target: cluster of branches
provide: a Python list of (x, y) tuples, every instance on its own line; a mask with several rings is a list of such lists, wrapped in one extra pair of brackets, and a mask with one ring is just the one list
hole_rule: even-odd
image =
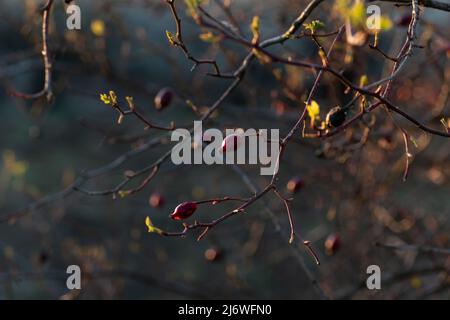
[[(251, 178), (236, 166), (232, 167), (252, 193), (249, 197), (229, 197), (190, 202), (191, 206), (189, 210), (195, 210), (198, 205), (216, 205), (228, 201), (239, 202), (238, 206), (214, 220), (206, 222), (183, 223), (181, 231), (173, 232), (165, 231), (153, 226), (150, 220), (146, 221), (150, 231), (165, 236), (184, 236), (194, 229), (200, 229), (199, 240), (206, 236), (213, 228), (230, 218), (244, 213), (248, 208), (272, 194), (282, 203), (286, 211), (290, 227), (288, 238), (291, 244), (297, 237), (319, 265), (319, 260), (308, 240), (303, 239), (295, 226), (290, 200), (281, 190), (279, 177), (286, 150), (295, 135), (299, 132), (304, 139), (324, 139), (340, 134), (359, 121), (366, 115), (380, 108), (384, 108), (403, 135), (405, 148), (405, 162), (404, 179), (408, 176), (410, 158), (409, 145), (409, 135), (406, 129), (397, 123), (395, 117), (402, 117), (426, 133), (446, 138), (450, 137), (449, 127), (442, 130), (435, 129), (409, 113), (402, 107), (395, 104), (390, 96), (394, 82), (399, 78), (413, 52), (421, 47), (416, 42), (421, 13), (420, 5), (445, 11), (450, 11), (448, 4), (432, 0), (419, 0), (387, 1), (411, 7), (411, 18), (401, 48), (394, 57), (389, 56), (378, 47), (377, 34), (371, 44), (364, 42), (360, 46), (368, 46), (383, 56), (391, 65), (389, 73), (371, 83), (353, 83), (331, 61), (336, 43), (346, 43), (351, 46), (351, 28), (349, 23), (344, 24), (336, 30), (321, 34), (311, 27), (305, 27), (306, 22), (313, 17), (314, 12), (325, 1), (321, 0), (312, 0), (298, 15), (282, 34), (266, 39), (261, 39), (258, 18), (254, 19), (251, 27), (252, 38), (246, 37), (229, 7), (218, 1), (230, 22), (222, 21), (215, 17), (198, 1), (191, 0), (187, 2), (190, 15), (201, 29), (211, 32), (222, 41), (230, 41), (247, 49), (248, 53), (233, 72), (223, 72), (219, 63), (214, 59), (201, 59), (194, 56), (184, 38), (183, 22), (179, 13), (181, 2), (174, 0), (164, 0), (171, 13), (176, 30), (174, 33), (167, 32), (169, 42), (183, 52), (186, 58), (193, 63), (193, 69), (205, 64), (211, 68), (208, 76), (230, 81), (229, 85), (205, 112), (199, 112), (191, 100), (186, 99), (186, 103), (193, 108), (199, 116), (199, 120), (208, 121), (213, 113), (222, 106), (224, 102), (243, 80), (249, 67), (256, 61), (266, 65), (283, 65), (313, 71), (315, 78), (307, 98), (294, 123), (285, 135), (279, 141), (279, 155), (277, 159), (276, 169), (265, 186), (258, 188)], [(2, 221), (13, 221), (54, 201), (68, 196), (74, 192), (80, 192), (89, 196), (126, 196), (140, 191), (146, 187), (158, 173), (162, 165), (170, 159), (170, 151), (163, 154), (154, 162), (139, 170), (127, 174), (124, 179), (114, 187), (104, 190), (88, 190), (83, 186), (87, 181), (108, 173), (124, 164), (130, 159), (166, 141), (164, 136), (152, 139), (103, 166), (84, 173), (65, 189), (57, 193), (43, 198), (14, 213), (1, 216)], [(329, 74), (345, 86), (345, 93), (353, 96), (349, 104), (337, 110), (343, 116), (342, 121), (317, 125), (312, 118), (311, 125), (307, 127), (307, 119), (313, 117), (308, 112), (324, 74)], [(34, 95), (12, 91), (18, 98), (35, 99), (45, 96), (49, 101), (53, 96), (52, 89), (52, 63), (50, 58), (48, 29), (49, 17), (54, 1), (48, 0), (42, 11), (42, 53), (45, 73), (43, 89)], [(146, 129), (170, 132), (179, 127), (172, 123), (168, 126), (158, 125), (139, 112), (131, 97), (126, 98), (126, 107), (122, 106), (113, 92), (101, 99), (119, 113), (120, 122), (126, 116), (133, 116), (144, 124)], [(318, 51), (317, 63), (273, 53), (270, 49), (289, 41), (295, 41), (301, 38), (311, 38), (317, 47)], [(320, 293), (324, 294), (300, 255), (297, 255), (305, 271)], [(360, 109), (349, 118), (345, 117), (349, 108), (358, 105)], [(331, 43), (326, 50), (324, 43), (325, 38), (331, 38)], [(137, 186), (128, 187), (133, 181), (139, 181)], [(267, 212), (273, 217), (275, 213), (266, 208)]]

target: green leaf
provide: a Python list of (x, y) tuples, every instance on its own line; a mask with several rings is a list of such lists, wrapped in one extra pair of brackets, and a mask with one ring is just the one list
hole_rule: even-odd
[(130, 191), (124, 190), (120, 190), (119, 192), (118, 190), (118, 195), (122, 198), (124, 198), (130, 194)]
[(318, 103), (315, 101), (313, 99), (309, 105), (307, 105), (307, 111), (310, 118), (314, 120), (319, 118), (320, 111), (320, 107)]
[(167, 37), (170, 44), (172, 45), (176, 45), (176, 41), (173, 35), (170, 31), (166, 30), (166, 37)]
[(314, 20), (309, 23), (304, 24), (305, 29), (310, 30), (310, 31), (313, 35), (318, 29), (320, 29), (324, 28), (325, 24), (319, 20)]
[(254, 16), (250, 27), (251, 31), (252, 31), (253, 37), (252, 43), (256, 43), (259, 41), (260, 35), (260, 20), (259, 16)]
[(145, 222), (145, 223), (148, 228), (148, 232), (151, 233), (155, 233), (162, 234), (163, 232), (162, 230), (154, 226), (151, 221), (149, 216), (147, 216)]
[(363, 74), (365, 75), (363, 75), (360, 77), (360, 81), (359, 86), (362, 87), (366, 86), (368, 83), (368, 79), (367, 75)]
[(108, 94), (101, 93), (100, 95), (100, 99), (103, 103), (107, 105), (111, 104), (111, 100)]
[(100, 95), (100, 99), (104, 104), (109, 105), (113, 105), (113, 106), (117, 104), (117, 97), (114, 91), (110, 90), (108, 94), (104, 93), (101, 93)]

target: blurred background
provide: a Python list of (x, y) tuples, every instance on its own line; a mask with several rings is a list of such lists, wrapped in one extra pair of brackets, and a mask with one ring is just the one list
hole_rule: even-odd
[[(49, 43), (53, 64), (54, 100), (49, 104), (46, 99), (24, 100), (7, 94), (11, 88), (27, 93), (41, 90), (43, 78), (40, 0), (0, 0), (0, 219), (0, 299), (212, 299), (315, 299), (320, 297), (311, 280), (315, 278), (329, 299), (449, 299), (450, 239), (450, 145), (447, 139), (428, 135), (394, 115), (395, 121), (381, 107), (338, 135), (325, 139), (305, 139), (298, 133), (288, 147), (280, 172), (279, 189), (289, 196), (286, 186), (293, 179), (303, 186), (291, 194), (296, 231), (311, 242), (322, 263), (318, 267), (298, 241), (288, 245), (289, 226), (283, 203), (270, 194), (244, 212), (215, 227), (199, 242), (195, 231), (182, 238), (169, 238), (147, 233), (144, 218), (150, 216), (155, 225), (169, 231), (181, 231), (181, 224), (167, 217), (179, 202), (229, 196), (248, 197), (252, 195), (239, 174), (229, 166), (186, 165), (176, 166), (167, 161), (152, 181), (138, 193), (126, 197), (90, 196), (73, 192), (32, 210), (22, 210), (29, 204), (67, 188), (83, 172), (104, 166), (123, 154), (167, 133), (156, 130), (143, 130), (143, 124), (130, 117), (118, 126), (116, 112), (101, 102), (98, 94), (114, 90), (120, 99), (133, 95), (138, 110), (154, 122), (168, 127), (171, 121), (188, 126), (198, 117), (179, 96), (163, 111), (156, 110), (153, 99), (161, 88), (170, 87), (203, 110), (216, 101), (231, 81), (205, 75), (211, 67), (203, 65), (191, 72), (192, 65), (179, 49), (168, 44), (165, 31), (176, 32), (169, 6), (162, 0), (73, 1), (81, 8), (81, 30), (66, 30), (65, 2), (56, 0), (51, 13)], [(244, 79), (214, 115), (207, 127), (221, 128), (277, 128), (285, 135), (295, 122), (315, 78), (313, 71), (254, 61)], [(449, 119), (450, 49), (448, 13), (426, 8), (421, 16), (418, 43), (424, 47), (417, 49), (393, 87), (390, 99), (431, 127), (442, 129), (441, 119)], [(239, 26), (246, 39), (251, 39), (250, 24), (254, 15), (261, 17), (261, 38), (282, 34), (309, 1), (208, 0), (203, 6), (212, 16)], [(175, 2), (183, 24), (184, 40), (195, 57), (216, 59), (224, 72), (234, 72), (249, 50), (229, 41), (209, 39), (188, 14), (183, 0)], [(330, 61), (355, 83), (365, 74), (372, 83), (388, 73), (393, 63), (368, 47), (351, 47), (342, 41), (338, 43)], [(165, 138), (163, 142), (125, 161), (122, 165), (82, 184), (88, 190), (110, 189), (120, 182), (128, 170), (136, 171), (154, 162), (172, 146)], [(403, 43), (407, 28), (400, 21), (411, 8), (378, 3), (393, 26), (380, 35), (380, 48), (394, 57)], [(350, 99), (337, 79), (325, 74), (314, 99), (321, 105), (322, 119), (331, 107), (344, 104)], [(320, 64), (315, 43), (307, 36), (274, 48), (272, 52)], [(336, 31), (344, 22), (333, 1), (325, 1), (310, 17), (325, 22), (323, 33)], [(233, 209), (232, 203), (200, 207), (195, 218), (207, 222)], [(82, 268), (82, 291), (66, 289), (66, 267), (74, 263)], [(379, 265), (382, 272), (382, 289), (370, 291), (365, 286), (367, 265)], [(403, 137), (399, 125), (412, 136), (410, 172), (406, 183), (402, 179), (405, 163)], [(258, 166), (239, 166), (260, 189), (270, 181), (260, 174)], [(333, 38), (324, 38), (322, 42), (327, 49)], [(403, 250), (394, 250), (388, 246), (400, 246)]]

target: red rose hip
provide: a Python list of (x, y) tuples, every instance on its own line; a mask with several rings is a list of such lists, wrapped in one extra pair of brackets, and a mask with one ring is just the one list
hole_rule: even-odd
[(172, 89), (168, 87), (164, 87), (166, 88), (163, 88), (157, 93), (155, 97), (154, 102), (156, 109), (160, 110), (165, 108), (169, 106), (171, 103), (173, 99), (174, 95), (174, 93)]
[(174, 220), (181, 220), (189, 218), (196, 210), (197, 208), (197, 204), (193, 202), (184, 202), (180, 204), (174, 209), (174, 212), (169, 216)]

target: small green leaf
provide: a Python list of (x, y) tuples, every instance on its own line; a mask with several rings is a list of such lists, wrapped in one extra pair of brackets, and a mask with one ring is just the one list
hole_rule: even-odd
[(324, 28), (325, 24), (319, 20), (314, 20), (309, 23), (304, 24), (305, 29), (310, 30), (310, 31), (313, 35), (317, 30)]
[(360, 81), (359, 86), (362, 87), (366, 86), (368, 83), (368, 79), (367, 75), (363, 75), (360, 77)]
[(319, 117), (320, 111), (320, 107), (318, 103), (315, 101), (313, 99), (309, 105), (307, 105), (307, 110), (309, 117), (313, 120), (318, 119)]
[(104, 93), (101, 93), (100, 96), (100, 100), (107, 105), (113, 105), (111, 106), (117, 105), (117, 97), (114, 91), (110, 90), (108, 94)]
[(253, 42), (254, 44), (258, 42), (260, 37), (260, 20), (259, 16), (254, 16), (250, 27), (250, 28), (252, 32), (253, 36), (252, 44)]
[(108, 94), (101, 93), (100, 95), (100, 99), (104, 104), (109, 105), (111, 104), (111, 100)]
[(148, 232), (151, 233), (155, 233), (162, 234), (162, 230), (154, 226), (151, 221), (149, 216), (147, 216), (145, 222), (145, 223), (148, 228)]
[(175, 46), (177, 42), (176, 41), (173, 35), (170, 31), (166, 30), (166, 37), (167, 37), (170, 44), (174, 46)]
[(130, 193), (130, 191), (123, 190), (119, 190), (121, 191), (118, 191), (118, 195), (122, 198), (123, 198), (129, 195)]

